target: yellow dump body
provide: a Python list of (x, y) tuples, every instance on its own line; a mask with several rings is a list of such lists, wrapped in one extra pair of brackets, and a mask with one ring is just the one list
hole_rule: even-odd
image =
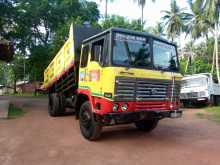
[(69, 68), (73, 67), (74, 63), (73, 39), (69, 38), (65, 43), (61, 49), (48, 66), (44, 72), (44, 81), (43, 88), (49, 88), (55, 82), (66, 72), (70, 69)]
[(80, 52), (82, 41), (100, 32), (100, 30), (91, 28), (92, 27), (73, 27), (73, 25), (71, 25), (69, 35), (69, 37), (60, 50), (45, 70), (44, 73), (44, 82), (42, 86), (43, 89), (48, 89), (53, 85), (67, 72), (72, 68), (76, 66), (76, 68), (79, 62), (80, 58)]

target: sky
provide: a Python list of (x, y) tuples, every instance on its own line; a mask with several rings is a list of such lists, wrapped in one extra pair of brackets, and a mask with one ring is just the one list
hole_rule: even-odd
[[(109, 15), (113, 15), (113, 14), (122, 16), (127, 18), (128, 19), (140, 19), (141, 15), (141, 10), (137, 3), (134, 3), (134, 0), (116, 0), (114, 1), (109, 3), (108, 6), (108, 13)], [(145, 26), (155, 26), (157, 22), (159, 22), (161, 18), (163, 15), (163, 10), (170, 10), (170, 4), (171, 0), (156, 0), (156, 2), (152, 2), (151, 0), (146, 0), (146, 4), (144, 10), (144, 19), (146, 22)], [(88, 1), (93, 1), (97, 3), (99, 9), (102, 16), (104, 16), (105, 10), (105, 0), (90, 0)], [(176, 0), (178, 6), (182, 8), (186, 8), (186, 11), (189, 11), (189, 7), (187, 1), (188, 0)], [(184, 33), (181, 37), (182, 48), (184, 46), (187, 41), (189, 40), (185, 38), (185, 34)]]
[[(108, 4), (108, 14), (112, 15), (113, 14), (119, 15), (125, 17), (129, 19), (139, 19), (141, 16), (141, 10), (137, 3), (134, 3), (134, 0), (116, 0)], [(146, 0), (146, 4), (144, 10), (144, 19), (146, 22), (146, 26), (154, 26), (160, 19), (163, 15), (162, 11), (165, 10), (169, 10), (170, 8), (170, 0), (155, 0), (157, 1), (153, 3), (151, 0)], [(99, 5), (98, 6), (102, 16), (105, 12), (105, 0), (89, 0), (95, 2)], [(188, 8), (187, 0), (176, 0), (179, 7), (180, 6), (182, 8)]]

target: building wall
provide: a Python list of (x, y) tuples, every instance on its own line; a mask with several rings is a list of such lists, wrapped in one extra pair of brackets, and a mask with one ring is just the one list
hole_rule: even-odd
[(0, 96), (3, 95), (8, 94), (12, 94), (13, 93), (13, 89), (5, 87), (1, 87), (3, 88), (0, 88)]
[(23, 93), (33, 93), (36, 91), (34, 90), (40, 87), (40, 82), (27, 82), (29, 83), (18, 85), (17, 86), (17, 91)]

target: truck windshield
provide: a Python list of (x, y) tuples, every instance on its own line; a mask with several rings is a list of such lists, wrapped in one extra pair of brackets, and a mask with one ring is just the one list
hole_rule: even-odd
[(203, 78), (199, 77), (200, 78), (195, 78), (184, 80), (182, 80), (182, 88), (199, 87), (208, 85), (207, 84), (207, 80), (208, 82), (207, 78)]
[(113, 64), (116, 65), (130, 67), (147, 67), (151, 66), (150, 44), (149, 40), (145, 37), (131, 35), (120, 33), (115, 33), (114, 37), (113, 46)]
[(171, 45), (172, 44), (167, 44), (167, 43), (155, 40), (154, 39), (153, 46), (153, 56), (154, 66), (158, 69), (162, 69), (174, 71), (177, 71), (178, 69), (177, 55), (175, 46)]
[[(161, 41), (155, 40), (151, 43), (149, 37), (133, 35), (122, 33), (116, 33), (114, 34), (113, 45), (113, 55), (112, 59), (113, 65), (115, 65), (129, 67), (151, 68), (154, 66), (156, 69), (161, 70), (174, 71), (178, 71), (178, 66), (176, 49), (175, 46)], [(151, 54), (151, 47), (153, 47), (153, 51)], [(153, 53), (153, 63), (151, 56)]]

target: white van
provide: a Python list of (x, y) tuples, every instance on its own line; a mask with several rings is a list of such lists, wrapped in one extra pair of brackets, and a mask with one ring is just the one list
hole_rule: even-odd
[(210, 73), (203, 73), (199, 74), (196, 74), (188, 76), (186, 76), (182, 79), (181, 88), (180, 101), (184, 104), (194, 103), (203, 102), (216, 105), (219, 103), (220, 103), (220, 84), (218, 84), (214, 83), (212, 76)]

